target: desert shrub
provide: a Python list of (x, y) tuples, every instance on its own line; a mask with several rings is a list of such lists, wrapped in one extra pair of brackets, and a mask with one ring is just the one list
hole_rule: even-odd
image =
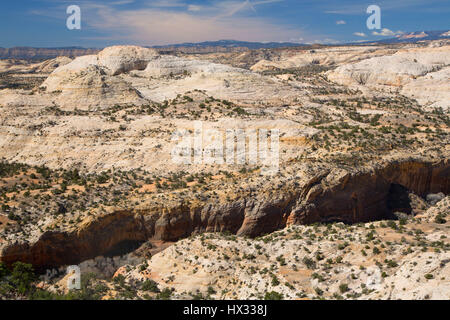
[(142, 290), (147, 291), (153, 292), (156, 293), (160, 293), (160, 291), (158, 287), (158, 285), (155, 281), (148, 279), (150, 280), (146, 280), (142, 285)]
[(303, 261), (303, 262), (309, 270), (310, 269), (315, 269), (316, 265), (314, 261), (310, 258), (306, 257), (304, 257), (302, 261)]
[(270, 291), (272, 292), (266, 292), (264, 298), (264, 300), (283, 300), (283, 294), (279, 293), (275, 291)]
[(6, 266), (3, 262), (0, 262), (0, 279), (1, 279), (7, 276), (10, 272)]
[(13, 265), (13, 269), (11, 273), (9, 281), (18, 293), (23, 295), (29, 293), (32, 287), (32, 283), (36, 280), (36, 276), (32, 265), (20, 262), (15, 262)]
[(359, 72), (357, 73), (352, 73), (351, 76), (357, 83), (361, 85), (365, 85), (370, 77), (372, 75), (368, 72)]
[(166, 288), (162, 290), (161, 293), (158, 294), (157, 299), (164, 300), (169, 300), (172, 294), (172, 290), (168, 288)]
[(278, 286), (280, 283), (278, 279), (275, 275), (272, 275), (272, 280), (271, 282), (272, 286)]
[(349, 288), (347, 284), (343, 283), (344, 284), (340, 284), (339, 289), (341, 293), (345, 293), (345, 292), (349, 291)]
[(446, 223), (446, 219), (440, 214), (436, 216), (435, 219), (435, 223), (441, 224), (445, 224)]

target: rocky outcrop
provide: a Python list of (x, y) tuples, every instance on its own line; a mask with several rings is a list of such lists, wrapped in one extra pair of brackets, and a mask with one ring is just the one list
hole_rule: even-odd
[[(161, 290), (168, 288), (172, 291), (172, 299), (190, 299), (199, 292), (211, 299), (263, 299), (266, 293), (273, 291), (282, 294), (284, 299), (359, 299), (364, 300), (383, 299), (421, 299), (448, 300), (450, 296), (450, 282), (446, 280), (450, 271), (450, 261), (448, 233), (449, 222), (441, 225), (421, 219), (405, 219), (400, 229), (386, 228), (386, 221), (348, 226), (341, 223), (313, 226), (292, 226), (256, 239), (236, 237), (220, 234), (207, 234), (182, 240), (147, 259), (143, 264), (123, 266), (115, 275), (121, 274), (129, 285), (150, 279), (156, 282)], [(449, 203), (432, 207), (436, 211), (446, 215)], [(149, 293), (141, 290), (140, 297)]]
[(150, 236), (155, 239), (166, 241), (175, 241), (195, 233), (212, 232), (226, 232), (237, 233), (241, 227), (244, 220), (245, 210), (248, 205), (246, 199), (240, 199), (236, 201), (227, 203), (205, 203), (194, 202), (190, 204), (182, 204), (178, 206), (161, 208), (161, 207), (137, 209), (134, 211), (145, 219), (145, 226)]
[[(416, 78), (438, 70), (443, 66), (450, 64), (450, 59), (448, 56), (449, 46), (434, 48), (412, 49), (400, 51), (392, 55), (387, 55), (363, 60), (357, 63), (343, 65), (332, 71), (328, 72), (328, 78), (343, 84), (347, 84), (380, 85), (397, 87), (403, 85)], [(367, 75), (366, 79), (361, 79), (359, 75)]]
[(41, 63), (31, 66), (32, 67), (31, 71), (38, 73), (45, 73), (47, 74), (52, 72), (56, 69), (72, 62), (72, 59), (69, 58), (64, 56), (60, 56), (53, 59), (47, 60)]
[(24, 60), (16, 60), (12, 59), (0, 60), (0, 73), (9, 74), (11, 75), (16, 74), (27, 74), (31, 75), (33, 72), (38, 73), (50, 73), (60, 66), (69, 63), (72, 59), (65, 57), (57, 57), (57, 58), (38, 63), (30, 63)]
[[(147, 240), (174, 241), (197, 233), (226, 231), (243, 236), (255, 237), (295, 224), (338, 221), (350, 223), (388, 218), (395, 211), (417, 214), (408, 202), (412, 192), (423, 197), (430, 193), (449, 192), (448, 158), (446, 118), (437, 113), (417, 112), (404, 97), (367, 96), (363, 93), (345, 92), (328, 82), (320, 75), (312, 75), (309, 89), (276, 78), (210, 62), (159, 55), (152, 50), (138, 47), (112, 47), (94, 55), (81, 57), (54, 70), (40, 89), (2, 90), (0, 100), (3, 118), (0, 133), (0, 151), (4, 160), (57, 169), (78, 170), (82, 175), (107, 171), (109, 186), (92, 177), (85, 192), (78, 181), (69, 181), (66, 190), (55, 177), (48, 189), (54, 200), (68, 199), (67, 215), (53, 215), (59, 208), (38, 197), (46, 195), (35, 186), (49, 181), (38, 175), (26, 182), (18, 180), (18, 189), (7, 196), (17, 222), (0, 233), (1, 256), (9, 263), (21, 259), (42, 267), (79, 262), (100, 255), (109, 255), (133, 249), (138, 242)], [(213, 128), (223, 133), (228, 129), (258, 130), (276, 128), (280, 129), (279, 172), (274, 177), (261, 175), (262, 166), (193, 164), (173, 162), (176, 130), (192, 132), (194, 119), (204, 121), (204, 137), (209, 138), (205, 128)], [(74, 227), (74, 221), (83, 221), (101, 196), (103, 205), (112, 204), (119, 207), (98, 218)], [(323, 96), (338, 96), (346, 97), (343, 101), (322, 100)], [(14, 182), (2, 179), (3, 187), (10, 188)], [(351, 113), (348, 107), (355, 105), (360, 116)], [(135, 171), (126, 181), (121, 172)], [(209, 145), (222, 147), (219, 138)], [(161, 104), (153, 102), (174, 98)], [(399, 103), (406, 108), (392, 108)], [(2, 215), (7, 216), (10, 212), (3, 210)], [(79, 198), (82, 205), (74, 205)]]
[(134, 70), (144, 70), (149, 62), (159, 55), (156, 50), (133, 46), (116, 46), (114, 47), (109, 47), (103, 50), (97, 55), (98, 65), (106, 69), (106, 70), (110, 75), (114, 76)]
[(337, 66), (350, 63), (355, 63), (359, 61), (388, 54), (392, 54), (396, 52), (396, 50), (383, 47), (371, 46), (357, 46), (353, 47), (334, 47), (330, 48), (326, 47), (313, 50), (309, 49), (294, 50), (284, 50), (277, 55), (267, 55), (267, 57), (261, 58), (253, 65), (249, 68), (253, 71), (261, 72), (269, 70), (280, 69), (293, 69), (311, 65)]
[(250, 72), (240, 69), (221, 64), (212, 63), (207, 61), (195, 60), (169, 56), (159, 56), (148, 63), (143, 73), (147, 76), (159, 77), (164, 76), (189, 75), (197, 73), (202, 73), (206, 75), (212, 75), (216, 73), (247, 73), (251, 74)]
[(442, 192), (446, 194), (450, 193), (450, 166), (448, 160), (436, 164), (424, 162), (405, 161), (391, 163), (384, 167), (365, 172), (353, 173), (341, 171), (317, 176), (298, 189), (288, 186), (275, 194), (262, 194), (249, 199), (242, 199), (227, 204), (185, 205), (175, 208), (144, 210), (139, 212), (145, 217), (147, 230), (152, 237), (163, 240), (176, 240), (194, 233), (229, 231), (240, 235), (253, 237), (272, 232), (291, 224), (308, 224), (318, 222), (342, 221), (348, 223), (365, 222), (390, 218), (393, 211), (403, 209), (390, 207), (390, 196), (393, 191), (391, 185), (399, 185), (410, 191), (422, 196), (432, 193)]
[(406, 96), (416, 99), (420, 104), (430, 107), (440, 107), (448, 110), (450, 98), (450, 67), (446, 67), (436, 72), (433, 72), (408, 83), (402, 88), (401, 93)]
[(133, 212), (125, 211), (118, 211), (92, 220), (84, 221), (77, 229), (70, 231), (48, 231), (42, 234), (38, 240), (34, 243), (20, 243), (10, 244), (2, 249), (0, 260), (8, 264), (19, 261), (30, 263), (40, 270), (43, 270), (63, 265), (76, 264), (95, 257), (107, 254), (125, 242), (131, 242), (138, 243), (148, 240), (148, 235), (141, 217), (136, 217)]
[(395, 188), (391, 187), (398, 185), (421, 196), (431, 193), (443, 192), (447, 194), (450, 192), (450, 168), (448, 160), (437, 164), (409, 161), (392, 163), (385, 167), (368, 172), (355, 174), (344, 173), (331, 185), (327, 180), (329, 176), (324, 179), (321, 184), (313, 186), (299, 202), (292, 212), (289, 218), (289, 224), (300, 224), (318, 222), (326, 222), (341, 221), (349, 223), (364, 222), (389, 218), (393, 210), (402, 208), (390, 208), (389, 203), (391, 194)]
[(0, 259), (6, 262), (23, 261), (32, 263), (38, 267), (44, 268), (76, 263), (113, 252), (117, 246), (128, 243), (131, 251), (135, 249), (131, 244), (153, 239), (168, 241), (175, 241), (193, 234), (208, 232), (229, 232), (244, 236), (254, 237), (272, 232), (293, 224), (308, 224), (318, 222), (334, 222), (339, 221), (349, 223), (365, 222), (390, 218), (393, 210), (402, 209), (389, 207), (392, 185), (398, 185), (421, 196), (441, 192), (448, 194), (450, 190), (450, 167), (448, 159), (439, 163), (417, 162), (413, 161), (393, 162), (385, 166), (364, 172), (331, 171), (317, 176), (296, 189), (292, 186), (287, 186), (279, 190), (278, 194), (265, 194), (264, 192), (253, 198), (243, 198), (226, 203), (185, 203), (175, 207), (133, 208), (126, 210), (117, 210), (96, 219), (83, 222), (76, 230), (65, 232), (46, 232), (34, 243), (17, 243), (4, 246)]
[[(161, 102), (168, 99), (174, 99), (178, 95), (194, 90), (204, 90), (210, 95), (222, 99), (229, 99), (247, 101), (261, 100), (282, 103), (293, 100), (299, 94), (290, 87), (276, 82), (249, 71), (211, 62), (159, 55), (157, 50), (133, 46), (115, 46), (104, 49), (96, 55), (89, 55), (76, 58), (71, 62), (60, 66), (53, 71), (38, 89), (32, 92), (4, 91), (0, 96), (0, 105), (6, 105), (16, 107), (27, 105), (37, 106), (48, 105), (55, 105), (65, 111), (82, 110), (100, 110), (119, 105), (148, 105), (154, 101)], [(26, 95), (34, 94), (40, 102), (29, 104)]]
[[(66, 73), (65, 69), (57, 69), (42, 85), (48, 92), (56, 94), (53, 101), (64, 110), (95, 110), (102, 109), (117, 104), (141, 104), (145, 101), (136, 90), (131, 87), (126, 81), (116, 77), (109, 77), (105, 75), (105, 70), (98, 66), (91, 64), (80, 71), (69, 71)], [(89, 59), (87, 59), (81, 63), (89, 63)], [(68, 70), (71, 67), (69, 63)]]
[(441, 47), (431, 48), (417, 48), (405, 50), (401, 50), (394, 54), (371, 58), (355, 63), (346, 64), (326, 73), (329, 79), (340, 84), (351, 86), (366, 86), (372, 88), (390, 91), (399, 91), (409, 97), (416, 99), (421, 103), (431, 105), (434, 107), (448, 108), (448, 96), (449, 88), (448, 81), (445, 81), (448, 77), (450, 61), (449, 54), (450, 47), (446, 45)]
[(145, 69), (149, 61), (157, 55), (156, 51), (139, 47), (131, 46), (118, 46), (104, 49), (97, 55), (90, 55), (77, 58), (70, 63), (57, 68), (47, 79), (41, 86), (48, 93), (57, 93), (54, 102), (66, 109), (72, 110), (75, 109), (86, 110), (97, 109), (118, 104), (141, 104), (146, 101), (141, 96), (129, 83), (116, 76), (134, 70), (140, 70)]

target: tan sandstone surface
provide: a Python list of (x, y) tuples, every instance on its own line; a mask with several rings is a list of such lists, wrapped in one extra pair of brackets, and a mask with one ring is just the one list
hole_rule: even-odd
[[(144, 298), (140, 282), (148, 278), (157, 282), (160, 289), (173, 288), (172, 297), (181, 299), (195, 295), (234, 299), (263, 298), (266, 292), (276, 291), (286, 298), (377, 299), (449, 299), (448, 194), (450, 190), (448, 92), (449, 46), (445, 44), (405, 47), (366, 46), (268, 52), (218, 54), (214, 57), (164, 55), (150, 49), (133, 46), (118, 46), (73, 59), (59, 58), (38, 64), (4, 62), (5, 88), (0, 90), (0, 151), (1, 163), (0, 260), (8, 264), (18, 261), (30, 262), (39, 270), (64, 268), (68, 264), (82, 264), (83, 270), (104, 272), (110, 290), (118, 280), (123, 288), (111, 291), (109, 297), (119, 296), (128, 285), (135, 289), (129, 298)], [(246, 164), (195, 161), (194, 137), (200, 123), (204, 143), (199, 154), (206, 156), (226, 151), (226, 130), (243, 130), (247, 135), (243, 152)], [(280, 141), (276, 170), (267, 172), (263, 154), (250, 148), (251, 133), (270, 132), (267, 142), (271, 147)], [(375, 289), (362, 286), (378, 271), (383, 275)], [(245, 70), (240, 55), (253, 55), (259, 62)], [(174, 156), (187, 150), (190, 155), (181, 162), (174, 161)], [(113, 280), (109, 277), (119, 269), (124, 279)], [(175, 149), (183, 136), (188, 142), (184, 149)], [(28, 77), (35, 77), (35, 85), (21, 82)], [(250, 161), (251, 153), (256, 154), (258, 161)], [(173, 242), (177, 243), (149, 258)]]

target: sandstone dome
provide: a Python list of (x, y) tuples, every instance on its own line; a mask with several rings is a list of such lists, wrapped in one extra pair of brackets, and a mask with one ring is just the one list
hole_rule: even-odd
[(278, 100), (277, 96), (295, 95), (290, 89), (250, 71), (208, 61), (197, 60), (166, 55), (159, 55), (156, 50), (134, 46), (115, 46), (104, 49), (96, 55), (89, 55), (76, 58), (71, 62), (54, 70), (41, 86), (47, 94), (52, 95), (52, 101), (61, 108), (65, 110), (88, 110), (103, 109), (116, 105), (140, 105), (147, 104), (151, 101), (161, 102), (167, 99), (173, 99), (178, 94), (197, 89), (206, 91), (211, 95), (224, 99), (247, 100), (250, 92), (254, 98), (258, 96)]
[(88, 71), (92, 71), (92, 67), (98, 70), (101, 75), (105, 75), (116, 76), (134, 70), (141, 70), (145, 69), (149, 61), (155, 58), (157, 54), (156, 50), (133, 46), (113, 46), (103, 50), (96, 55), (89, 55), (76, 58), (73, 61), (58, 68), (49, 76), (42, 86), (51, 91), (57, 91), (63, 89), (61, 86), (63, 82), (77, 76), (83, 76), (87, 75)]
[(134, 70), (142, 70), (146, 68), (149, 61), (150, 61), (158, 56), (157, 50), (134, 46), (112, 46), (114, 47), (109, 47), (100, 52), (97, 56), (98, 61), (98, 65), (104, 67), (107, 73), (114, 76)]
[(328, 78), (341, 84), (351, 85), (352, 84), (398, 86), (404, 85), (410, 81), (423, 76), (431, 72), (437, 71), (441, 68), (450, 64), (450, 57), (448, 54), (448, 47), (440, 47), (438, 48), (414, 49), (398, 52), (392, 55), (377, 57), (366, 59), (356, 63), (347, 64), (343, 65), (332, 71), (328, 72)]
[(53, 93), (58, 94), (54, 101), (64, 109), (73, 109), (88, 110), (102, 108), (117, 104), (142, 104), (145, 100), (141, 99), (140, 95), (130, 84), (117, 76), (133, 70), (141, 70), (145, 69), (149, 61), (157, 56), (157, 52), (155, 50), (133, 46), (115, 46), (104, 49), (98, 55), (89, 55), (76, 58), (71, 62), (55, 69), (44, 82), (41, 87), (46, 89), (47, 93)]
[(433, 48), (415, 48), (398, 52), (392, 55), (377, 57), (366, 59), (356, 63), (345, 64), (331, 71), (327, 72), (328, 79), (342, 85), (353, 86), (365, 86), (372, 89), (379, 89), (392, 92), (397, 91), (411, 98), (415, 99), (426, 107), (440, 107), (447, 110), (450, 106), (449, 97), (450, 88), (448, 80), (448, 76), (450, 72), (450, 56), (448, 53), (449, 45)]
[(71, 58), (63, 56), (61, 56), (53, 59), (47, 60), (43, 62), (38, 64), (34, 70), (34, 72), (45, 73), (50, 73), (52, 72), (59, 67), (69, 64), (72, 60)]
[(153, 76), (157, 77), (164, 76), (188, 74), (204, 73), (204, 74), (227, 73), (234, 72), (245, 73), (245, 70), (236, 68), (226, 65), (212, 63), (208, 61), (194, 60), (170, 56), (159, 56), (149, 62), (144, 71), (145, 76)]

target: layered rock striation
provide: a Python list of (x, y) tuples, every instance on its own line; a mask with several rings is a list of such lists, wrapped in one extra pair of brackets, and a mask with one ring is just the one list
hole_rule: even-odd
[(43, 233), (34, 243), (4, 243), (1, 253), (1, 260), (10, 263), (16, 261), (25, 261), (42, 268), (78, 263), (110, 252), (121, 243), (143, 242), (151, 239), (167, 241), (175, 241), (193, 234), (208, 232), (229, 232), (243, 236), (256, 237), (296, 224), (303, 224), (335, 222), (358, 223), (392, 218), (393, 211), (403, 209), (391, 207), (392, 185), (398, 185), (420, 196), (441, 192), (448, 194), (450, 190), (450, 166), (448, 160), (437, 163), (410, 161), (395, 161), (384, 166), (361, 172), (347, 172), (343, 170), (333, 170), (314, 177), (308, 181), (287, 185), (276, 194), (269, 194), (262, 192), (253, 198), (243, 197), (231, 202), (223, 203), (206, 203), (192, 202), (170, 207), (151, 207), (144, 205), (138, 207), (118, 210), (112, 209), (107, 213), (95, 219), (89, 218), (73, 230)]

